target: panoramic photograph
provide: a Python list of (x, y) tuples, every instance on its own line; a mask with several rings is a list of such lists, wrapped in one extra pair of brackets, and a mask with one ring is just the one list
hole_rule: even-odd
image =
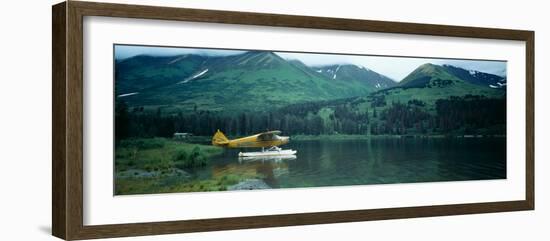
[(392, 56), (253, 50), (174, 47), (114, 44), (113, 48), (114, 82), (114, 195), (254, 190), (362, 185), (415, 183), (506, 179), (506, 108), (507, 62), (499, 60), (440, 58), (429, 56)]

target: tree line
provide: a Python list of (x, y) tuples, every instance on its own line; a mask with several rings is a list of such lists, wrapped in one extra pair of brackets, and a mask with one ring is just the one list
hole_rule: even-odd
[(154, 111), (146, 111), (141, 107), (128, 107), (126, 103), (117, 101), (115, 107), (115, 136), (116, 140), (133, 137), (170, 137), (176, 132), (185, 132), (201, 136), (210, 136), (218, 129), (230, 136), (244, 136), (268, 130), (281, 130), (287, 135), (295, 135), (299, 134), (310, 135), (330, 134), (391, 135), (422, 134), (505, 134), (506, 108), (506, 99), (494, 99), (469, 95), (462, 97), (455, 97), (437, 100), (435, 104), (435, 113), (430, 113), (425, 109), (426, 103), (420, 100), (411, 100), (406, 103), (392, 103), (388, 105), (377, 103), (384, 100), (377, 100), (376, 104), (369, 107), (360, 107), (361, 100), (346, 99), (342, 100), (312, 102), (290, 105), (273, 111), (257, 112), (226, 113), (195, 109), (186, 112), (170, 113), (163, 113), (161, 107)]

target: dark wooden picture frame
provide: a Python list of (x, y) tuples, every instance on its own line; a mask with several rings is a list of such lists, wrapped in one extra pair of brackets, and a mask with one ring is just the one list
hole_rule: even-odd
[[(528, 210), (534, 210), (534, 31), (529, 31), (407, 23), (361, 20), (236, 12), (100, 3), (68, 1), (52, 6), (52, 68), (53, 94), (52, 177), (52, 231), (54, 236), (69, 240), (178, 233), (301, 225), (437, 216)], [(526, 45), (526, 114), (526, 162), (525, 199), (483, 203), (408, 207), (274, 215), (142, 223), (103, 225), (88, 226), (83, 224), (83, 72), (83, 16), (99, 16), (218, 23), (289, 27), (408, 34), (525, 41)]]

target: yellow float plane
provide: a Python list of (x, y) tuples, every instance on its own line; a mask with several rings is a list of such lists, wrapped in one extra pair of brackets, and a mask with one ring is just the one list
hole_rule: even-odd
[[(283, 150), (277, 146), (287, 144), (289, 141), (289, 137), (285, 136), (279, 136), (281, 133), (281, 131), (271, 131), (265, 132), (250, 136), (240, 138), (232, 140), (229, 140), (219, 129), (215, 134), (212, 139), (212, 145), (219, 146), (229, 148), (262, 148), (262, 152), (240, 152), (239, 155), (241, 157), (253, 157), (276, 156), (294, 155), (297, 152), (294, 150)], [(269, 149), (265, 150), (264, 147), (269, 147)]]

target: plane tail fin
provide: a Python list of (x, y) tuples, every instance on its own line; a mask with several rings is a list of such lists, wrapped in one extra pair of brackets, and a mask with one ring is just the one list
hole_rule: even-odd
[(228, 144), (229, 143), (229, 139), (219, 130), (217, 130), (217, 131), (214, 135), (212, 139), (212, 144), (216, 146), (224, 146)]

